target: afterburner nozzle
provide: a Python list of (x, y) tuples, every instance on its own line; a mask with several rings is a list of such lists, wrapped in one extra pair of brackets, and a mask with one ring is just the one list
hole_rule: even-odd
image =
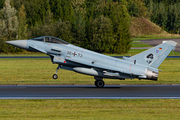
[(10, 44), (16, 47), (23, 48), (21, 49), (26, 49), (27, 45), (27, 40), (16, 40), (12, 41), (6, 41), (6, 43)]

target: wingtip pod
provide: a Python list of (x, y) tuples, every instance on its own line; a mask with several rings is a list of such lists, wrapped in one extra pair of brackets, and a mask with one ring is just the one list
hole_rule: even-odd
[(175, 46), (178, 44), (174, 41), (163, 41), (163, 43), (169, 44)]

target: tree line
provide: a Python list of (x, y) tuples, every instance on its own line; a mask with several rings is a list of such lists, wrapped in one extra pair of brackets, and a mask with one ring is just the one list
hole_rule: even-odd
[(158, 25), (165, 30), (171, 33), (180, 33), (180, 4), (180, 0), (144, 0), (145, 5), (148, 9), (147, 10), (147, 15), (150, 19), (150, 20)]
[(21, 52), (21, 49), (15, 49), (12, 46), (5, 44), (5, 41), (17, 39), (28, 39), (46, 35), (50, 36), (54, 36), (62, 39), (68, 42), (79, 46), (84, 48), (103, 53), (127, 53), (131, 46), (131, 37), (129, 29), (131, 22), (131, 17), (144, 17), (148, 18), (155, 23), (159, 25), (164, 29), (173, 33), (177, 33), (178, 31), (180, 20), (179, 0), (1, 0), (0, 3), (0, 53), (17, 52)]
[(127, 8), (127, 4), (128, 4), (126, 0), (117, 1), (109, 0), (1, 0), (0, 5), (0, 52), (3, 53), (11, 52), (15, 52), (22, 51), (19, 49), (13, 49), (15, 48), (4, 43), (8, 40), (19, 39), (28, 39), (46, 35), (50, 36), (54, 36), (62, 39), (70, 43), (95, 51), (103, 53), (127, 53), (131, 46), (130, 34), (129, 29), (130, 23), (130, 19)]

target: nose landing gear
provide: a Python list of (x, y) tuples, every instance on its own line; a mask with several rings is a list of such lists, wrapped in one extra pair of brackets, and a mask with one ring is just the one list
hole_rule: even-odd
[(60, 65), (58, 65), (58, 66), (55, 73), (52, 77), (54, 78), (52, 79), (57, 79), (58, 77), (57, 73), (60, 68)]

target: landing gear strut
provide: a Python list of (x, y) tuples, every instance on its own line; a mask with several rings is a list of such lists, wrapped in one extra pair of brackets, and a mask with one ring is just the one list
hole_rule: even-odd
[(57, 79), (58, 77), (57, 73), (60, 68), (60, 65), (58, 65), (58, 66), (55, 73), (52, 77), (54, 78), (52, 79)]
[(103, 78), (98, 77), (94, 77), (96, 81), (95, 82), (95, 86), (98, 88), (103, 88), (105, 84), (103, 80)]

